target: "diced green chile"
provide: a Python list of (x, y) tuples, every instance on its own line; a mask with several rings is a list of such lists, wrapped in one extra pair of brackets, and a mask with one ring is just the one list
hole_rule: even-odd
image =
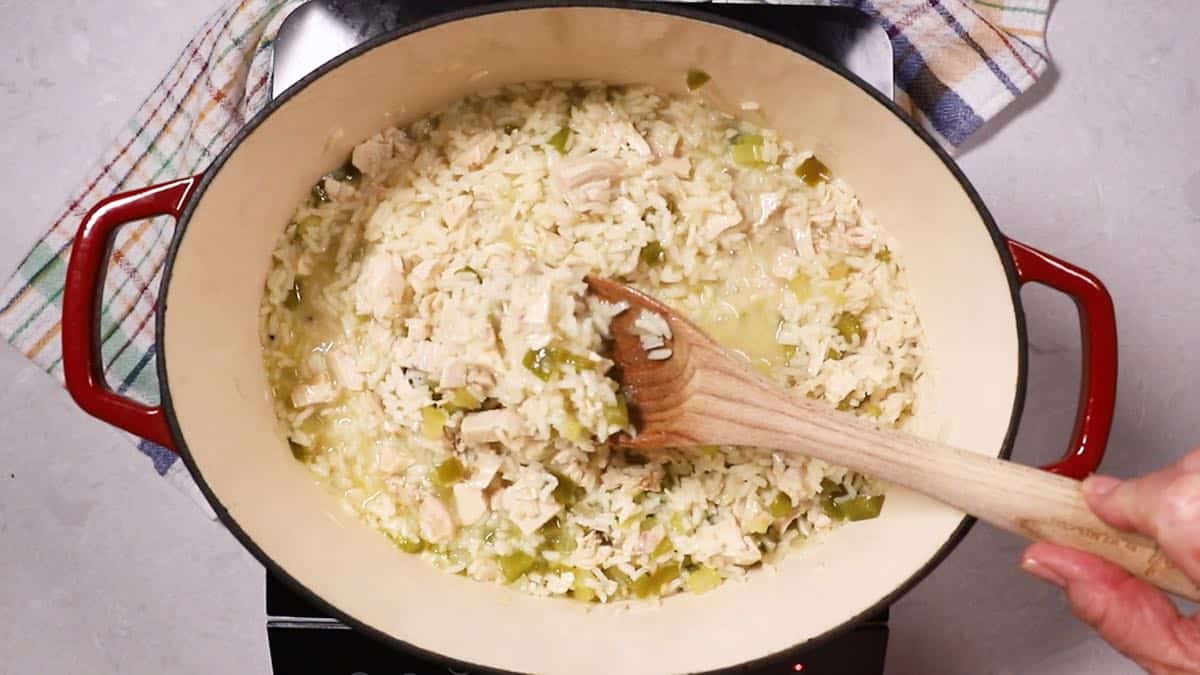
[(851, 499), (836, 503), (837, 508), (841, 511), (845, 518), (850, 521), (858, 521), (876, 518), (880, 515), (885, 499), (884, 495), (866, 496), (859, 496)]
[(309, 231), (317, 228), (321, 225), (322, 219), (320, 216), (314, 215), (310, 215), (298, 221), (296, 225), (298, 233), (302, 236)]
[(661, 594), (662, 588), (669, 584), (680, 576), (680, 567), (678, 563), (671, 563), (661, 567), (652, 573), (644, 575), (633, 581), (631, 590), (636, 597), (643, 598)]
[(820, 501), (823, 511), (827, 516), (836, 521), (840, 521), (846, 518), (838, 505), (832, 498), (822, 497)]
[(836, 500), (839, 498), (844, 497), (847, 493), (845, 486), (830, 479), (823, 479), (821, 482), (821, 489), (819, 498), (822, 508), (826, 515), (835, 520), (842, 521), (845, 517)]
[(522, 361), (524, 367), (540, 379), (547, 382), (553, 374), (557, 371), (557, 364), (553, 361), (550, 349), (545, 347), (535, 350), (528, 350)]
[(577, 600), (585, 602), (590, 602), (596, 598), (596, 594), (590, 587), (585, 584), (585, 580), (589, 579), (591, 575), (585, 570), (578, 568), (573, 568), (573, 582), (571, 592), (573, 597)]
[(595, 365), (586, 358), (559, 348), (549, 347), (545, 347), (527, 351), (522, 360), (524, 367), (540, 379), (547, 382), (564, 365), (571, 365), (579, 369), (591, 368)]
[(499, 561), (502, 574), (508, 583), (512, 583), (518, 579), (533, 567), (535, 561), (533, 557), (526, 553), (521, 551), (516, 551), (508, 555), (500, 556)]
[(586, 490), (577, 484), (568, 477), (556, 471), (549, 472), (559, 481), (551, 494), (557, 503), (567, 508), (570, 508), (583, 499), (586, 494)]
[(789, 497), (785, 493), (781, 491), (775, 497), (769, 505), (767, 509), (771, 516), (775, 518), (785, 517), (791, 513), (793, 507)]
[(289, 309), (295, 309), (302, 303), (302, 288), (300, 283), (297, 279), (293, 284), (283, 302), (284, 306)]
[(803, 161), (796, 169), (795, 174), (803, 180), (808, 186), (815, 186), (821, 182), (829, 180), (830, 174), (828, 167), (814, 156), (810, 156)]
[(675, 551), (673, 543), (669, 537), (664, 536), (660, 541), (651, 554), (651, 559), (656, 559)]
[(548, 139), (547, 144), (554, 148), (561, 154), (565, 154), (570, 135), (570, 131), (569, 127), (562, 127), (552, 136)]
[(664, 263), (666, 259), (666, 254), (660, 242), (656, 240), (652, 240), (641, 248), (639, 255), (641, 261), (647, 265), (652, 267), (660, 265)]
[(711, 76), (703, 70), (697, 69), (689, 69), (686, 77), (686, 81), (689, 91), (694, 91), (702, 87), (711, 80)]
[(465, 475), (465, 470), (463, 464), (456, 458), (452, 457), (436, 465), (431, 479), (434, 484), (440, 486), (450, 486), (462, 480)]
[(442, 406), (446, 411), (451, 413), (461, 411), (471, 411), (479, 409), (481, 403), (467, 388), (456, 388), (447, 392), (443, 395)]
[(715, 588), (721, 584), (723, 580), (717, 571), (707, 566), (701, 566), (690, 573), (686, 580), (687, 589), (694, 594), (702, 594)]
[(623, 428), (627, 427), (630, 421), (627, 401), (622, 394), (618, 393), (615, 396), (615, 405), (604, 405), (603, 410), (606, 421), (612, 426)]
[(757, 134), (740, 134), (735, 138), (731, 147), (731, 156), (733, 161), (740, 166), (753, 168), (763, 166), (767, 163), (763, 158), (763, 146), (764, 140), (762, 136)]
[(398, 548), (407, 553), (420, 553), (425, 547), (425, 542), (420, 539), (412, 540), (401, 537), (398, 537), (395, 541)]
[(421, 418), (420, 431), (422, 436), (429, 440), (439, 440), (443, 438), (443, 429), (448, 419), (448, 415), (446, 411), (440, 408), (433, 406), (426, 406), (421, 409)]
[(327, 192), (324, 185), (324, 179), (320, 179), (310, 190), (309, 205), (315, 207), (332, 201)]
[(820, 490), (818, 494), (818, 498), (836, 498), (845, 496), (847, 491), (844, 485), (829, 478), (822, 478), (820, 485)]
[(354, 166), (352, 162), (348, 161), (340, 167), (331, 172), (330, 177), (337, 181), (350, 184), (357, 187), (361, 182), (362, 175), (360, 170)]
[(541, 527), (539, 531), (543, 536), (543, 549), (552, 550), (564, 555), (572, 553), (577, 547), (575, 537), (569, 528), (564, 527), (560, 519), (556, 516)]
[(837, 331), (845, 340), (850, 341), (856, 336), (860, 338), (864, 337), (865, 332), (858, 317), (850, 312), (842, 312), (837, 317), (835, 321), (835, 327)]

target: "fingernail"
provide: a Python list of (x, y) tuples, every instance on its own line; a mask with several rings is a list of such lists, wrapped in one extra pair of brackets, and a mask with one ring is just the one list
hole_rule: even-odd
[(1034, 558), (1023, 558), (1020, 564), (1021, 569), (1030, 574), (1036, 577), (1059, 587), (1066, 587), (1066, 581), (1061, 575), (1036, 561)]
[(1113, 491), (1122, 481), (1114, 477), (1099, 475), (1093, 475), (1084, 480), (1081, 487), (1082, 491), (1090, 496), (1101, 497), (1106, 495)]

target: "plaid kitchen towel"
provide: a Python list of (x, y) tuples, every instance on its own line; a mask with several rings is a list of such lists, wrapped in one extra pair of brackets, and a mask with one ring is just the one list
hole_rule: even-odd
[[(203, 26), (63, 208), (57, 219), (35, 245), (0, 293), (0, 334), (29, 358), (61, 381), (60, 318), (65, 270), (72, 238), (88, 208), (110, 194), (202, 172), (244, 123), (269, 101), (272, 38), (286, 15), (304, 0), (237, 0), (220, 9)], [(913, 116), (951, 147), (961, 144), (986, 120), (1031, 86), (1048, 64), (1043, 34), (1051, 0), (811, 0), (811, 4), (851, 5), (874, 16), (886, 29), (892, 41), (899, 101)], [(157, 400), (153, 327), (157, 288), (171, 235), (170, 223), (161, 219), (132, 224), (119, 233), (111, 258), (101, 316), (102, 356), (109, 383), (119, 392), (144, 401)], [(174, 454), (140, 438), (136, 446), (153, 461), (155, 470), (198, 497), (198, 492)]]

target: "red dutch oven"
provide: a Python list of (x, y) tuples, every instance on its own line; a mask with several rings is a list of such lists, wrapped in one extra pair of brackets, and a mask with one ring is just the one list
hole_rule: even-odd
[[(63, 312), (64, 367), (70, 392), (84, 411), (179, 453), (222, 522), (271, 571), (358, 629), (394, 645), (469, 668), (532, 672), (698, 672), (769, 663), (836, 633), (889, 605), (927, 574), (962, 538), (972, 521), (936, 501), (893, 487), (882, 517), (838, 530), (779, 566), (701, 596), (679, 595), (653, 607), (600, 606), (530, 597), (438, 571), (346, 514), (291, 454), (272, 413), (259, 344), (258, 310), (274, 243), (311, 184), (342, 162), (354, 145), (386, 125), (402, 124), (476, 90), (522, 81), (589, 79), (646, 84), (682, 93), (687, 69), (701, 67), (713, 76), (704, 95), (733, 114), (740, 100), (758, 101), (767, 126), (816, 153), (855, 189), (864, 203), (896, 239), (930, 349), (930, 385), (921, 391), (917, 431), (982, 454), (1009, 457), (1025, 394), (1027, 345), (1019, 288), (1033, 281), (1070, 295), (1080, 309), (1084, 361), (1079, 414), (1066, 454), (1045, 469), (1078, 479), (1094, 471), (1102, 458), (1113, 412), (1117, 358), (1114, 313), (1110, 297), (1093, 274), (1004, 236), (961, 171), (928, 135), (854, 76), (796, 45), (748, 26), (690, 11), (623, 3), (533, 3), (490, 7), (439, 18), (369, 42), (320, 68), (255, 117), (203, 174), (106, 198), (83, 219), (70, 258)], [(160, 288), (156, 328), (161, 405), (145, 406), (114, 393), (104, 382), (98, 348), (99, 301), (113, 235), (122, 224), (159, 215), (173, 216), (178, 224)]]

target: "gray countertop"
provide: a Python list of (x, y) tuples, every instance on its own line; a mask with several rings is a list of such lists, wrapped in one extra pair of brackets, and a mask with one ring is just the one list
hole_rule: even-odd
[[(1200, 21), (1200, 4), (1187, 0), (1151, 3), (1069, 0), (1057, 3), (1048, 35), (1057, 70), (978, 136), (960, 161), (1007, 233), (1092, 270), (1107, 283), (1118, 309), (1121, 365), (1117, 415), (1104, 471), (1125, 477), (1169, 462), (1200, 440), (1195, 419), (1200, 393), (1190, 385), (1200, 369), (1194, 335), (1200, 324), (1200, 292), (1192, 272), (1200, 258), (1200, 49), (1191, 29)], [(0, 464), (0, 648), (6, 672), (213, 672), (268, 673), (261, 567), (223, 529), (157, 474), (120, 434), (79, 412), (58, 385), (8, 347), (0, 357)], [(52, 217), (218, 0), (60, 0), (44, 3), (0, 2), (0, 113), (6, 141), (0, 145), (0, 272), (8, 274)], [(1018, 572), (1015, 562), (1022, 545), (1016, 538), (977, 526), (949, 559), (893, 609), (889, 673), (1126, 673), (1134, 669), (1075, 622), (1056, 592)], [(1069, 435), (1078, 387), (1079, 339), (1074, 311), (1065, 297), (1033, 287), (1025, 291), (1031, 345), (1029, 396), (1014, 458), (1033, 463), (1058, 455)]]

